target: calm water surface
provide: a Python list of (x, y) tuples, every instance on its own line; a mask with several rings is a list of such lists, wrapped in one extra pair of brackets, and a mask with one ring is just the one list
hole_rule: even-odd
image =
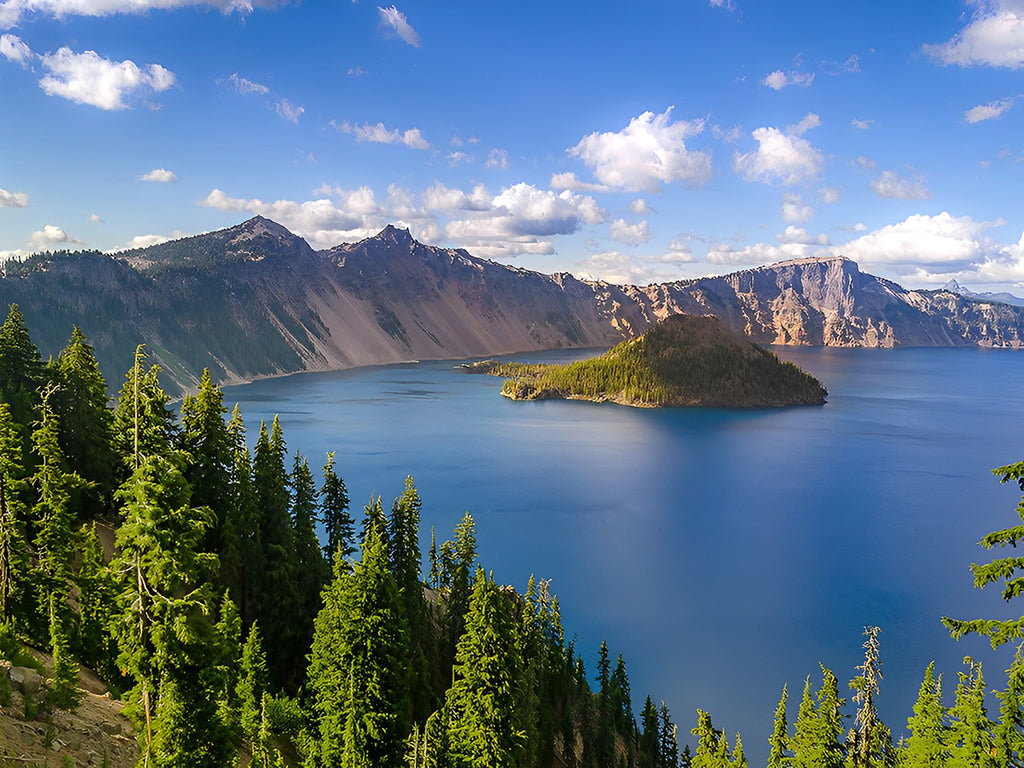
[[(481, 561), (501, 581), (523, 589), (531, 573), (551, 580), (562, 605), (564, 623), (592, 673), (602, 638), (626, 660), (637, 707), (648, 693), (667, 702), (686, 742), (698, 706), (711, 712), (715, 726), (742, 733), (751, 764), (764, 763), (774, 708), (784, 683), (790, 690), (790, 722), (794, 722), (804, 677), (820, 682), (819, 661), (831, 667), (845, 684), (862, 658), (862, 627), (872, 623), (882, 627), (881, 715), (896, 734), (903, 731), (928, 661), (946, 674), (948, 697), (964, 654), (984, 659), (989, 683), (1000, 685), (1012, 652), (989, 652), (981, 641), (951, 642), (938, 618), (1008, 615), (996, 589), (973, 591), (968, 564), (988, 559), (975, 544), (987, 531), (1013, 523), (1019, 490), (999, 484), (989, 470), (1024, 458), (1024, 352), (911, 348), (907, 350), (778, 350), (823, 380), (831, 393), (827, 406), (763, 411), (688, 409), (647, 410), (576, 402), (512, 402), (498, 395), (499, 379), (459, 372), (450, 361), (290, 377), (226, 389), (225, 402), (239, 402), (253, 439), (261, 421), (279, 413), (289, 448), (307, 455), (316, 470), (331, 449), (357, 510), (378, 492), (389, 505), (410, 473), (424, 501), (421, 538), (425, 555), (433, 525), (441, 542), (468, 509), (476, 520)], [(513, 356), (522, 360), (564, 361), (589, 353), (563, 352)]]

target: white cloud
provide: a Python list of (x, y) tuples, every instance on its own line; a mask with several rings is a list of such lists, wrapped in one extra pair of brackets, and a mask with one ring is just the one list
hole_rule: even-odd
[(923, 175), (918, 175), (912, 179), (907, 179), (890, 170), (886, 170), (870, 183), (872, 190), (880, 197), (890, 199), (913, 200), (921, 200), (930, 198), (931, 194), (925, 185), (925, 179)]
[(781, 212), (781, 216), (784, 222), (791, 224), (804, 223), (811, 220), (814, 215), (814, 209), (805, 203), (799, 194), (784, 194)]
[(103, 220), (98, 214), (94, 213), (90, 215), (90, 221), (94, 222), (95, 223), (103, 223)]
[(876, 170), (876, 162), (864, 156), (859, 156), (854, 162), (855, 165), (863, 169), (872, 171)]
[(375, 144), (403, 144), (415, 150), (431, 150), (430, 142), (425, 139), (419, 128), (409, 128), (403, 131), (396, 128), (388, 129), (383, 123), (354, 125), (346, 121), (339, 125), (334, 123), (342, 133), (348, 133), (354, 136), (356, 141), (368, 141)]
[(799, 184), (815, 178), (820, 174), (824, 161), (822, 153), (801, 136), (806, 131), (820, 125), (820, 118), (814, 113), (809, 113), (795, 126), (789, 127), (785, 133), (774, 127), (759, 127), (750, 134), (758, 143), (758, 149), (754, 152), (743, 154), (736, 152), (734, 160), (734, 170), (749, 181), (758, 181), (769, 184), (778, 183), (785, 185)]
[(760, 243), (736, 249), (728, 244), (715, 244), (707, 251), (706, 260), (713, 264), (734, 266), (767, 264), (797, 258), (803, 258), (812, 254), (811, 247), (803, 243), (784, 243), (778, 246)]
[(630, 210), (637, 215), (646, 215), (654, 212), (654, 209), (647, 203), (645, 199), (641, 197), (633, 201), (630, 205)]
[(715, 8), (724, 8), (730, 11), (735, 11), (735, 5), (733, 0), (709, 0), (709, 6)]
[(628, 255), (618, 251), (606, 251), (593, 254), (587, 258), (575, 263), (578, 268), (575, 273), (578, 278), (588, 280), (598, 280), (620, 285), (628, 284), (637, 285), (645, 285), (660, 282), (666, 282), (680, 278), (679, 265), (692, 262), (692, 256), (682, 253), (641, 256)]
[(439, 182), (435, 182), (432, 186), (423, 192), (423, 204), (426, 211), (431, 212), (437, 211), (449, 213), (456, 211), (489, 211), (493, 199), (483, 184), (479, 184), (468, 194), (461, 190), (448, 187)]
[(1024, 253), (1017, 253), (1014, 246), (1001, 246), (987, 235), (988, 230), (1004, 223), (1000, 221), (976, 221), (969, 217), (955, 217), (946, 212), (935, 215), (914, 215), (897, 224), (889, 225), (858, 238), (834, 250), (854, 259), (867, 268), (894, 271), (918, 281), (930, 282), (938, 279), (940, 275), (960, 275), (974, 282), (992, 282), (1024, 278)]
[(575, 173), (569, 172), (553, 173), (551, 178), (550, 187), (555, 190), (561, 190), (565, 189), (573, 191), (596, 192), (609, 192), (611, 188), (603, 184), (597, 184), (584, 182), (578, 179)]
[(41, 230), (32, 233), (29, 242), (29, 247), (35, 250), (48, 250), (60, 245), (82, 245), (81, 241), (73, 238), (66, 233), (61, 227), (48, 224)]
[(258, 94), (264, 95), (269, 93), (269, 88), (265, 85), (245, 78), (240, 76), (235, 72), (228, 76), (227, 81), (231, 88), (237, 93), (244, 95)]
[(808, 245), (825, 246), (829, 245), (829, 237), (825, 234), (812, 235), (805, 229), (790, 224), (783, 233), (777, 235), (776, 239), (781, 243), (789, 245), (795, 244), (802, 245)]
[(92, 50), (77, 54), (67, 47), (62, 47), (55, 53), (48, 53), (38, 57), (42, 65), (49, 73), (39, 81), (39, 85), (48, 95), (59, 96), (76, 103), (91, 105), (106, 110), (118, 110), (127, 108), (126, 99), (147, 92), (163, 92), (175, 84), (175, 74), (158, 64), (151, 64), (141, 68), (130, 60), (116, 62), (102, 57)]
[(976, 106), (964, 112), (964, 118), (968, 123), (973, 124), (984, 121), (998, 118), (1006, 112), (1014, 105), (1014, 98), (1006, 98), (985, 104)]
[(842, 64), (842, 70), (846, 72), (852, 73), (861, 72), (860, 57), (858, 54), (853, 54)]
[(28, 68), (35, 55), (30, 49), (28, 45), (15, 35), (5, 34), (0, 37), (0, 54), (10, 61), (21, 64), (24, 68)]
[(968, 0), (975, 8), (973, 20), (945, 44), (923, 45), (923, 50), (939, 63), (967, 67), (977, 64), (1014, 69), (1024, 66), (1024, 4), (1017, 0)]
[(372, 234), (383, 225), (379, 208), (375, 202), (373, 192), (367, 186), (354, 190), (334, 190), (338, 203), (326, 198), (301, 203), (287, 200), (265, 202), (259, 199), (232, 198), (220, 189), (215, 189), (199, 203), (204, 206), (223, 210), (262, 215), (280, 223), (316, 246), (327, 247), (349, 240), (357, 240)]
[(162, 183), (169, 183), (177, 180), (176, 176), (172, 171), (162, 168), (151, 170), (151, 171), (139, 177), (142, 181)]
[(714, 137), (728, 143), (736, 143), (743, 138), (744, 133), (742, 129), (739, 125), (726, 129), (716, 124), (712, 126), (712, 133)]
[(821, 202), (828, 204), (833, 204), (839, 202), (841, 199), (841, 194), (839, 190), (828, 187), (823, 187), (819, 190), (818, 197)]
[(688, 150), (685, 144), (686, 139), (700, 134), (704, 130), (705, 120), (671, 122), (671, 106), (664, 113), (658, 114), (648, 111), (631, 120), (626, 128), (618, 132), (593, 133), (582, 138), (578, 144), (567, 150), (570, 155), (579, 158), (592, 169), (597, 180), (611, 188), (627, 191), (659, 191), (661, 183), (681, 182), (697, 187), (712, 177), (711, 153)]
[(637, 224), (629, 224), (623, 219), (615, 219), (610, 223), (609, 230), (609, 237), (614, 240), (630, 246), (636, 246), (650, 241), (651, 237), (647, 221), (642, 221)]
[(139, 14), (155, 9), (175, 9), (187, 7), (203, 7), (216, 9), (226, 13), (236, 12), (243, 13), (251, 12), (254, 7), (269, 8), (281, 4), (276, 0), (4, 0), (0, 5), (0, 28), (8, 28), (16, 25), (23, 17), (33, 14), (45, 15), (60, 19), (71, 16), (83, 16), (100, 17), (118, 14)]
[(864, 120), (857, 118), (853, 118), (851, 121), (851, 125), (858, 130), (865, 131), (869, 130), (878, 125), (877, 121), (870, 119)]
[(5, 189), (0, 188), (0, 208), (22, 208), (27, 207), (29, 203), (29, 199), (27, 194), (20, 192), (11, 192)]
[(363, 76), (368, 73), (360, 67), (348, 68), (347, 75), (355, 77), (359, 77)]
[(397, 34), (403, 41), (415, 47), (420, 47), (421, 43), (418, 33), (408, 24), (405, 14), (398, 10), (393, 4), (390, 8), (384, 8), (378, 7), (382, 26), (391, 30)]
[(461, 151), (456, 151), (448, 154), (445, 158), (451, 167), (456, 167), (461, 164), (469, 163), (473, 161), (474, 157), (471, 155)]
[(804, 87), (809, 87), (813, 82), (815, 77), (814, 73), (804, 73), (797, 71), (784, 72), (780, 70), (776, 70), (769, 74), (761, 81), (763, 85), (777, 91), (792, 85)]
[(162, 235), (154, 234), (133, 236), (125, 245), (110, 252), (115, 253), (121, 251), (145, 248), (190, 236), (190, 234), (180, 230), (176, 230), (169, 235)]
[(301, 116), (305, 111), (304, 106), (300, 105), (298, 106), (291, 104), (287, 99), (283, 99), (275, 105), (275, 109), (280, 116), (293, 123), (297, 124)]
[(508, 169), (508, 155), (507, 150), (501, 149), (492, 149), (489, 154), (486, 162), (485, 163), (485, 167), (496, 168), (503, 170)]
[(364, 142), (386, 144), (403, 144), (409, 148), (421, 150), (432, 150), (431, 144), (424, 138), (420, 129), (416, 127), (404, 130), (394, 129), (389, 129), (381, 122), (374, 125), (367, 123), (360, 125), (353, 125), (346, 121), (336, 125), (343, 133), (354, 135), (357, 142)]

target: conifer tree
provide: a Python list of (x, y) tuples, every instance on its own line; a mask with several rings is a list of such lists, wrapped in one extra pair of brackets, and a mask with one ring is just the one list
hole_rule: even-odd
[(621, 735), (625, 745), (626, 754), (625, 759), (627, 765), (634, 765), (636, 757), (636, 726), (634, 714), (632, 708), (630, 686), (623, 657), (620, 653), (610, 679), (610, 701), (613, 718), (613, 725), (616, 732)]
[(292, 653), (292, 674), (298, 679), (304, 671), (295, 662), (306, 659), (311, 639), (314, 621), (321, 607), (321, 591), (330, 580), (331, 572), (322, 552), (315, 528), (317, 490), (307, 460), (296, 452), (292, 476), (292, 496), (291, 511), (294, 534), (296, 567), (295, 571), (297, 600), (293, 614), (296, 639)]
[(53, 377), (57, 385), (51, 397), (51, 404), (58, 418), (60, 446), (68, 464), (84, 479), (93, 485), (82, 493), (75, 505), (81, 508), (79, 517), (91, 517), (104, 510), (114, 489), (114, 473), (117, 460), (111, 447), (112, 429), (112, 413), (109, 408), (106, 383), (99, 369), (93, 349), (79, 328), (75, 326), (70, 339), (53, 365)]
[(32, 342), (23, 316), (17, 304), (11, 304), (5, 321), (0, 328), (0, 400), (10, 406), (11, 416), (15, 423), (28, 427), (34, 420), (34, 410), (39, 402), (39, 392), (46, 379), (46, 372), (38, 349)]
[(229, 503), (225, 523), (221, 561), (221, 578), (228, 587), (238, 608), (244, 625), (249, 626), (256, 620), (259, 607), (259, 587), (263, 569), (263, 554), (261, 545), (260, 518), (253, 482), (250, 455), (245, 440), (245, 428), (239, 408), (236, 403), (228, 427), (228, 437), (232, 453), (232, 464), (229, 479)]
[(641, 713), (641, 731), (639, 743), (639, 759), (641, 768), (660, 768), (659, 750), (660, 744), (660, 735), (658, 711), (650, 696), (648, 695)]
[(239, 695), (240, 679), (243, 670), (242, 623), (240, 614), (236, 605), (225, 589), (222, 594), (219, 610), (219, 619), (214, 628), (217, 647), (215, 668), (216, 678), (216, 697), (218, 715), (233, 748), (237, 748), (242, 735), (240, 718), (243, 708)]
[[(659, 708), (660, 726), (660, 744), (659, 749), (661, 764), (666, 768), (677, 768), (679, 756), (676, 725), (672, 722), (668, 706), (662, 701)], [(728, 749), (723, 735), (722, 744), (723, 750)]]
[(201, 552), (200, 543), (212, 520), (208, 509), (189, 506), (190, 490), (183, 476), (184, 458), (178, 453), (145, 457), (116, 496), (123, 506), (124, 521), (117, 532), (118, 557), (114, 566), (121, 577), (122, 591), (118, 599), (126, 618), (120, 624), (121, 665), (136, 679), (132, 710), (138, 717), (143, 760), (154, 766), (218, 766), (226, 764), (231, 741), (217, 712), (217, 641), (212, 620), (215, 598), (208, 580), (218, 565), (215, 555)]
[(24, 508), (18, 490), (23, 487), (22, 446), (17, 428), (10, 415), (10, 406), (6, 403), (0, 403), (0, 625), (14, 618), (16, 598), (20, 581), (26, 572), (28, 556), (22, 522)]
[(1002, 765), (1020, 766), (1024, 758), (1024, 646), (1018, 646), (1012, 663), (1007, 672), (1007, 687), (996, 694), (1000, 701), (1000, 719), (993, 729), (993, 739), (997, 757)]
[(207, 506), (215, 512), (215, 520), (207, 534), (204, 548), (208, 551), (220, 553), (223, 545), (224, 511), (229, 508), (230, 488), (230, 475), (233, 462), (231, 439), (224, 419), (226, 412), (223, 402), (223, 393), (212, 382), (208, 369), (204, 369), (199, 390), (195, 396), (187, 395), (182, 403), (180, 445), (190, 459), (184, 476), (192, 489), (192, 503), (196, 506)]
[(603, 768), (614, 768), (615, 728), (613, 709), (613, 698), (611, 688), (611, 668), (608, 648), (606, 642), (602, 641), (599, 651), (597, 666), (597, 678), (598, 690), (596, 734), (595, 744), (597, 765)]
[(117, 615), (116, 588), (105, 560), (103, 549), (96, 532), (96, 523), (81, 528), (78, 538), (81, 544), (81, 562), (76, 580), (79, 592), (79, 630), (77, 653), (83, 663), (109, 682), (117, 681), (119, 674), (116, 662), (118, 653), (117, 646), (110, 629)]
[[(696, 736), (698, 741), (692, 760), (692, 768), (729, 768), (728, 749), (724, 734), (713, 728), (711, 717), (707, 712), (698, 709), (698, 722), (696, 727), (691, 730), (692, 735)], [(666, 756), (662, 755), (662, 765), (670, 765), (674, 768), (675, 764), (664, 762)]]
[(50, 630), (50, 647), (53, 659), (53, 686), (48, 697), (58, 708), (72, 710), (76, 708), (80, 699), (80, 693), (78, 689), (78, 664), (72, 652), (70, 635), (68, 627), (71, 612), (65, 601), (52, 592), (50, 598), (49, 624)]
[(143, 344), (136, 349), (133, 367), (127, 372), (125, 382), (120, 391), (113, 417), (112, 430), (112, 446), (119, 462), (115, 470), (115, 485), (120, 485), (139, 467), (145, 457), (168, 455), (177, 430), (173, 412), (168, 406), (170, 399), (159, 383), (160, 366), (155, 365), (145, 368), (147, 357)]
[(748, 768), (747, 760), (743, 749), (741, 737), (737, 732), (736, 737), (735, 745), (732, 752), (729, 764), (732, 768)]
[(789, 746), (788, 727), (786, 711), (788, 696), (787, 686), (784, 685), (780, 700), (775, 712), (773, 730), (769, 740), (770, 747), (767, 768), (784, 768), (788, 764), (789, 754)]
[(258, 625), (255, 621), (250, 629), (242, 651), (237, 688), (237, 696), (240, 708), (239, 719), (243, 735), (251, 741), (255, 742), (258, 736), (262, 717), (263, 698), (267, 691), (268, 682), (266, 660)]
[(862, 673), (850, 682), (850, 688), (855, 691), (853, 702), (859, 705), (849, 743), (850, 756), (854, 768), (871, 768), (890, 765), (893, 761), (891, 733), (879, 719), (874, 701), (882, 678), (878, 641), (879, 627), (870, 626), (863, 629), (867, 639), (864, 644), (865, 658), (864, 663), (856, 668)]
[(458, 645), (453, 683), (447, 694), (444, 708), (450, 761), (453, 768), (485, 768), (517, 765), (523, 749), (523, 731), (515, 716), (516, 681), (522, 666), (514, 641), (515, 623), (510, 602), (491, 577), (486, 576), (482, 568), (478, 568), (466, 620), (466, 630)]
[(390, 572), (379, 526), (370, 525), (360, 559), (350, 574), (342, 560), (335, 560), (333, 581), (324, 592), (324, 604), (316, 620), (308, 674), (309, 684), (314, 693), (314, 709), (319, 722), (319, 764), (325, 766), (350, 766), (392, 768), (400, 764), (409, 725), (401, 720), (408, 681), (405, 664), (408, 656), (408, 638), (397, 585)]
[(976, 662), (968, 656), (963, 660), (970, 672), (960, 672), (954, 705), (948, 712), (950, 724), (946, 733), (949, 758), (946, 764), (948, 768), (996, 768), (1000, 765), (995, 756), (995, 747), (992, 736), (993, 723), (988, 717), (985, 705), (985, 685), (980, 662)]
[(928, 666), (913, 709), (913, 714), (908, 720), (908, 728), (910, 735), (906, 741), (901, 764), (905, 768), (943, 768), (946, 764), (948, 755), (945, 744), (944, 725), (945, 711), (941, 699), (941, 677), (935, 678), (933, 661)]
[(285, 469), (285, 446), (279, 419), (275, 416), (270, 434), (262, 423), (253, 458), (253, 486), (260, 515), (259, 534), (261, 550), (257, 617), (266, 640), (267, 659), (272, 681), (279, 686), (285, 685), (292, 667), (292, 650), (298, 628), (292, 622), (292, 612), (298, 599), (295, 586), (296, 562), (295, 536), (289, 509), (288, 475)]
[(837, 679), (830, 669), (821, 664), (823, 680), (817, 695), (817, 704), (810, 694), (810, 678), (806, 680), (791, 747), (793, 751), (792, 768), (839, 768), (844, 762), (843, 746), (840, 740), (843, 732), (841, 708), (844, 702), (839, 698)]
[(320, 493), (320, 514), (328, 540), (324, 546), (324, 556), (333, 568), (335, 556), (340, 550), (342, 557), (347, 558), (356, 552), (355, 535), (355, 524), (349, 512), (350, 499), (343, 479), (337, 475), (334, 468), (335, 452), (329, 452), (323, 469), (324, 481)]

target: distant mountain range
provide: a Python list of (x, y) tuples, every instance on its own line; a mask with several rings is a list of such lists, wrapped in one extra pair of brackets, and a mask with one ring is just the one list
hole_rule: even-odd
[(7, 261), (0, 284), (0, 304), (19, 303), (34, 340), (46, 357), (62, 348), (76, 323), (90, 339), (111, 389), (118, 389), (138, 343), (145, 342), (153, 359), (164, 367), (169, 388), (190, 389), (206, 366), (216, 380), (230, 383), (279, 374), (426, 359), (471, 357), (559, 347), (606, 347), (642, 333), (659, 320), (676, 313), (713, 315), (758, 343), (863, 347), (928, 346), (1024, 347), (1024, 307), (950, 290), (912, 291), (860, 271), (854, 262), (843, 258), (797, 260), (716, 277), (639, 287), (580, 280), (566, 273), (546, 275), (477, 258), (462, 250), (430, 247), (392, 226), (360, 242), (318, 251), (277, 223), (259, 216), (228, 229), (110, 255), (94, 252), (40, 253), (20, 263)]
[(968, 298), (983, 301), (998, 302), (1020, 307), (1024, 307), (1024, 299), (1016, 296), (1007, 292), (1001, 292), (997, 293), (989, 292), (973, 292), (959, 285), (960, 284), (954, 279), (947, 282), (943, 289)]

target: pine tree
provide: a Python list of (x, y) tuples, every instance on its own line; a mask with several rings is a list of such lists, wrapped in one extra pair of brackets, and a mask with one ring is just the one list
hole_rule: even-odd
[(255, 614), (265, 635), (268, 663), (271, 679), (276, 686), (284, 686), (292, 669), (292, 650), (297, 629), (292, 622), (292, 612), (297, 601), (295, 585), (296, 563), (295, 535), (289, 510), (288, 477), (285, 467), (285, 446), (279, 420), (276, 415), (269, 435), (264, 422), (261, 426), (253, 457), (253, 484), (260, 517), (259, 534), (262, 571), (259, 575), (258, 609)]
[(878, 641), (879, 627), (871, 626), (863, 629), (867, 639), (864, 644), (865, 662), (857, 667), (862, 673), (850, 682), (850, 688), (855, 691), (853, 702), (859, 705), (849, 743), (850, 754), (854, 768), (872, 768), (890, 765), (894, 758), (890, 731), (878, 718), (874, 700), (879, 690), (879, 684), (882, 677)]
[(241, 414), (236, 403), (227, 430), (232, 452), (232, 465), (229, 477), (229, 501), (224, 530), (224, 544), (221, 557), (221, 578), (228, 588), (238, 608), (244, 625), (249, 626), (257, 619), (260, 605), (259, 588), (263, 570), (263, 554), (261, 545), (260, 516), (253, 481), (250, 455), (245, 440), (245, 428)]
[(114, 473), (117, 461), (111, 446), (113, 414), (109, 408), (106, 383), (99, 369), (93, 349), (79, 328), (75, 326), (70, 339), (53, 365), (53, 377), (57, 385), (50, 401), (58, 418), (60, 448), (69, 465), (84, 479), (93, 485), (81, 494), (75, 505), (85, 511), (79, 513), (81, 517), (91, 517), (103, 511), (109, 503), (114, 487)]
[(168, 406), (170, 399), (159, 383), (160, 366), (154, 365), (146, 370), (145, 365), (147, 358), (143, 344), (136, 349), (133, 367), (127, 372), (125, 381), (119, 394), (112, 425), (112, 446), (119, 462), (115, 472), (115, 485), (120, 485), (140, 466), (144, 458), (152, 456), (166, 456), (169, 452), (177, 430), (173, 413)]
[(1020, 766), (1024, 758), (1024, 646), (1018, 646), (1012, 663), (1007, 672), (1007, 687), (995, 694), (1000, 700), (1000, 718), (993, 730), (993, 739), (997, 757), (1002, 765)]
[[(659, 757), (663, 768), (677, 768), (679, 756), (676, 725), (672, 722), (668, 706), (662, 701), (659, 708), (660, 726), (660, 734)], [(727, 746), (723, 736), (721, 749), (725, 750)]]
[(241, 638), (242, 620), (237, 607), (226, 590), (222, 594), (219, 610), (219, 619), (214, 628), (214, 635), (218, 646), (215, 667), (217, 712), (233, 748), (237, 748), (242, 738), (242, 730), (240, 720), (243, 708), (239, 693), (241, 676), (244, 670), (242, 660), (244, 655)]
[(78, 688), (78, 664), (72, 652), (68, 625), (70, 621), (70, 609), (65, 602), (56, 595), (51, 593), (50, 598), (49, 624), (50, 628), (50, 646), (53, 659), (53, 685), (49, 695), (49, 700), (60, 709), (71, 710), (76, 709), (80, 699), (80, 692)]
[(458, 645), (453, 683), (447, 694), (444, 709), (450, 760), (453, 768), (489, 768), (493, 766), (516, 766), (522, 752), (524, 735), (520, 723), (516, 722), (516, 682), (522, 666), (514, 641), (515, 623), (510, 601), (494, 581), (478, 568), (466, 621), (466, 630)]
[[(691, 762), (693, 768), (729, 768), (728, 749), (724, 735), (713, 727), (710, 715), (702, 710), (698, 710), (698, 722), (696, 727), (691, 730), (691, 734), (697, 737), (698, 741), (696, 749)], [(662, 765), (671, 765), (675, 768), (675, 763), (662, 762)], [(663, 754), (661, 758), (664, 762), (665, 758)]]
[(773, 731), (769, 739), (770, 750), (768, 759), (767, 768), (783, 768), (787, 765), (790, 754), (789, 747), (788, 726), (786, 712), (788, 693), (786, 685), (784, 685), (780, 700), (775, 713)]
[(328, 538), (324, 548), (324, 555), (333, 568), (335, 556), (340, 549), (343, 558), (348, 558), (356, 551), (355, 540), (355, 524), (348, 510), (350, 502), (344, 480), (337, 475), (334, 468), (335, 452), (329, 452), (323, 469), (324, 481), (320, 493), (320, 515)]
[(747, 760), (743, 749), (741, 737), (737, 732), (735, 745), (732, 752), (729, 764), (732, 768), (748, 768)]
[(822, 686), (817, 695), (817, 704), (810, 695), (810, 678), (806, 679), (791, 746), (793, 751), (792, 768), (839, 768), (843, 763), (842, 729), (841, 708), (844, 701), (839, 698), (837, 679), (829, 669), (821, 665), (823, 676)]
[(641, 732), (639, 744), (639, 759), (641, 768), (660, 768), (659, 752), (660, 742), (658, 711), (650, 696), (648, 695), (641, 713)]
[(321, 546), (315, 530), (315, 522), (317, 491), (313, 477), (305, 458), (296, 452), (293, 466), (291, 511), (294, 534), (296, 567), (295, 571), (297, 600), (293, 614), (296, 631), (292, 655), (293, 660), (291, 674), (298, 679), (304, 672), (296, 662), (300, 659), (305, 660), (311, 641), (314, 621), (321, 607), (321, 591), (329, 581), (331, 574), (329, 566), (323, 556)]
[(602, 641), (599, 651), (597, 666), (598, 699), (597, 706), (597, 727), (595, 744), (597, 765), (603, 768), (614, 768), (615, 730), (611, 684), (611, 670), (609, 652), (606, 642)]
[(253, 742), (257, 739), (262, 718), (262, 702), (268, 686), (266, 659), (258, 626), (255, 622), (250, 629), (242, 651), (237, 688), (237, 696), (240, 706), (239, 719), (242, 732), (246, 738)]
[(906, 741), (901, 764), (905, 768), (942, 768), (946, 765), (948, 754), (945, 745), (944, 725), (945, 711), (941, 699), (941, 675), (937, 680), (934, 676), (934, 661), (927, 666), (917, 700), (913, 708), (913, 716), (909, 718), (907, 724), (910, 735)]
[(217, 711), (216, 663), (218, 654), (216, 635), (211, 619), (216, 601), (208, 580), (217, 567), (217, 556), (201, 552), (200, 541), (212, 522), (209, 509), (189, 506), (190, 490), (183, 476), (184, 457), (174, 452), (166, 456), (146, 456), (116, 496), (123, 507), (124, 521), (116, 533), (119, 554), (114, 566), (123, 587), (118, 601), (126, 617), (119, 623), (120, 663), (136, 680), (131, 709), (138, 717), (143, 759), (157, 766), (220, 766), (226, 763), (231, 742)]
[(0, 625), (14, 618), (16, 598), (19, 590), (19, 584), (27, 570), (28, 556), (22, 522), (24, 507), (18, 491), (23, 487), (22, 446), (18, 430), (11, 417), (9, 404), (0, 402)]
[(103, 549), (96, 532), (96, 523), (81, 528), (78, 538), (81, 543), (81, 563), (76, 579), (79, 592), (79, 634), (77, 646), (77, 653), (82, 662), (106, 681), (113, 682), (120, 677), (116, 662), (118, 653), (117, 646), (110, 629), (117, 615), (116, 588), (106, 563)]
[(324, 605), (317, 617), (307, 678), (314, 693), (314, 710), (319, 721), (319, 760), (321, 765), (391, 768), (400, 764), (404, 751), (404, 742), (411, 724), (402, 721), (408, 682), (405, 661), (408, 656), (408, 638), (397, 585), (389, 570), (380, 528), (374, 525), (368, 529), (361, 560), (349, 574), (341, 560), (335, 562), (333, 581), (324, 592)]
[(993, 723), (988, 717), (984, 701), (986, 690), (980, 662), (975, 662), (969, 657), (965, 657), (964, 662), (969, 668), (969, 672), (960, 672), (954, 705), (948, 712), (950, 724), (946, 733), (949, 758), (946, 764), (948, 768), (997, 768), (999, 763), (995, 755), (996, 751), (992, 736)]
[(27, 428), (34, 420), (34, 410), (39, 403), (39, 392), (46, 379), (46, 372), (38, 349), (32, 342), (23, 316), (16, 304), (12, 304), (0, 331), (0, 400), (10, 406), (11, 417), (14, 422)]
[(230, 477), (233, 461), (231, 439), (224, 419), (226, 411), (221, 390), (212, 383), (208, 369), (204, 369), (198, 393), (194, 396), (186, 396), (181, 407), (182, 420), (180, 446), (190, 459), (184, 476), (192, 489), (192, 503), (196, 506), (206, 506), (215, 512), (214, 524), (209, 530), (203, 546), (207, 551), (220, 553), (223, 546), (224, 510), (229, 509), (230, 489)]

